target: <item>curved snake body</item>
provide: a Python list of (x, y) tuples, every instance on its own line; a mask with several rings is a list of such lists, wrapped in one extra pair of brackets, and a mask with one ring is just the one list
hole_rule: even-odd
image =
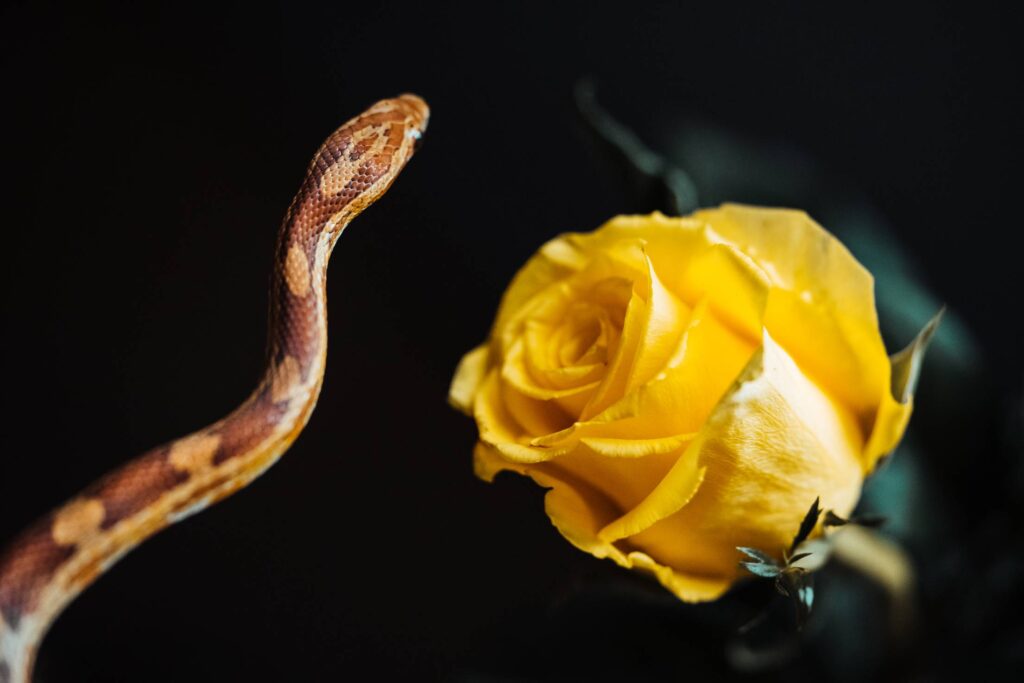
[(273, 270), (267, 363), (264, 376), (252, 395), (227, 417), (203, 429), (149, 451), (95, 482), (80, 494), (27, 529), (0, 554), (0, 683), (20, 683), (30, 680), (36, 651), (48, 628), (64, 607), (79, 593), (131, 549), (161, 529), (199, 511), (243, 487), (272, 465), (296, 439), (312, 413), (322, 384), (326, 357), (326, 272), (329, 255), (345, 226), (387, 190), (411, 157), (426, 126), (430, 110), (416, 95), (404, 95), (377, 103), (335, 131), (317, 151), (298, 192), (287, 211), (279, 235)]

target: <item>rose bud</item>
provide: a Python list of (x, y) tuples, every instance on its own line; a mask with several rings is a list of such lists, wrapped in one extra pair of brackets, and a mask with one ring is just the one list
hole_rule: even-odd
[(676, 219), (659, 214), (616, 217), (591, 234), (565, 234), (545, 244), (516, 275), (502, 299), (488, 342), (463, 357), (450, 388), (450, 403), (474, 417), (480, 433), (474, 456), (476, 474), (489, 481), (503, 469), (525, 474), (547, 489), (545, 510), (561, 534), (578, 548), (626, 567), (647, 570), (683, 601), (718, 598), (740, 575), (738, 547), (760, 548), (780, 558), (813, 500), (844, 518), (855, 508), (864, 478), (901, 438), (911, 411), (910, 396), (893, 395), (891, 364), (879, 332), (871, 276), (840, 242), (800, 211), (726, 205)]

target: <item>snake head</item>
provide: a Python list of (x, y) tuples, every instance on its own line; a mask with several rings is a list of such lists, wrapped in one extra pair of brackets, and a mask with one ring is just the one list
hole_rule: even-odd
[(414, 154), (427, 127), (430, 111), (424, 100), (414, 94), (404, 94), (397, 97), (378, 101), (363, 113), (343, 125), (332, 134), (321, 147), (310, 166), (303, 185), (286, 215), (285, 223), (305, 240), (312, 233), (323, 233), (334, 240), (347, 222), (384, 193)]
[[(350, 124), (361, 121), (370, 122), (382, 133), (389, 137), (386, 153), (394, 154), (403, 165), (420, 145), (429, 121), (429, 107), (423, 99), (414, 94), (406, 93), (394, 98), (379, 101)], [(402, 154), (401, 144), (395, 145), (394, 128), (401, 128), (403, 141), (411, 143), (407, 153)]]
[(427, 128), (430, 113), (429, 108), (425, 101), (415, 94), (405, 93), (394, 100), (407, 115), (407, 135), (414, 139), (414, 148), (418, 147)]

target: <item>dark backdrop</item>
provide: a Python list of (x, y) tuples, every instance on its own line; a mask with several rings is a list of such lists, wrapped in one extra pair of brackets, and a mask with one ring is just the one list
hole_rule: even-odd
[(848, 4), (709, 9), (710, 3), (540, 3), (521, 9), (480, 3), (336, 2), (313, 6), (142, 9), (138, 6), (67, 9), (44, 3), (13, 3), (0, 13), (3, 98), (3, 418), (0, 445), (0, 542), (125, 458), (214, 420), (247, 395), (261, 368), (269, 262), (278, 222), (314, 149), (332, 129), (376, 99), (409, 90), (426, 97), (434, 112), (424, 146), (386, 198), (352, 225), (333, 257), (330, 278), (331, 349), (324, 392), (307, 430), (279, 465), (241, 494), (150, 541), (86, 592), (56, 624), (41, 653), (41, 680), (296, 680), (381, 677), (473, 679), (481, 671), (535, 678), (573, 671), (572, 661), (602, 656), (614, 667), (684, 674), (690, 665), (673, 659), (674, 637), (629, 639), (635, 628), (595, 612), (581, 633), (564, 633), (546, 617), (578, 585), (617, 579), (619, 570), (570, 548), (544, 518), (540, 490), (511, 476), (490, 487), (474, 479), (469, 465), (474, 425), (445, 405), (448, 380), (461, 354), (484, 338), (499, 295), (514, 271), (541, 242), (561, 231), (590, 229), (626, 207), (624, 196), (577, 136), (570, 90), (580, 76), (595, 77), (605, 102), (653, 144), (670, 112), (684, 112), (750, 136), (784, 141), (864, 192), (895, 228), (894, 236), (917, 260), (928, 284), (974, 329), (1001, 387), (1018, 384), (1022, 371), (1016, 159), (1017, 26), (977, 6), (916, 5), (869, 14)]

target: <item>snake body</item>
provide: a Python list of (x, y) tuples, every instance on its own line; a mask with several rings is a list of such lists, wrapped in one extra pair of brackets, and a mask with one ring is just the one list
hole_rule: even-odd
[(106, 475), (22, 533), (0, 555), (0, 683), (22, 683), (30, 680), (36, 652), (48, 628), (65, 606), (127, 552), (161, 529), (203, 509), (247, 485), (275, 462), (299, 435), (313, 411), (324, 377), (327, 344), (326, 271), (330, 254), (344, 227), (385, 192), (414, 153), (430, 114), (425, 102), (413, 94), (378, 102), (334, 132), (318, 150), (297, 193), (285, 215), (279, 235), (271, 283), (268, 353), (265, 373), (252, 395), (227, 417), (193, 433), (153, 449)]

